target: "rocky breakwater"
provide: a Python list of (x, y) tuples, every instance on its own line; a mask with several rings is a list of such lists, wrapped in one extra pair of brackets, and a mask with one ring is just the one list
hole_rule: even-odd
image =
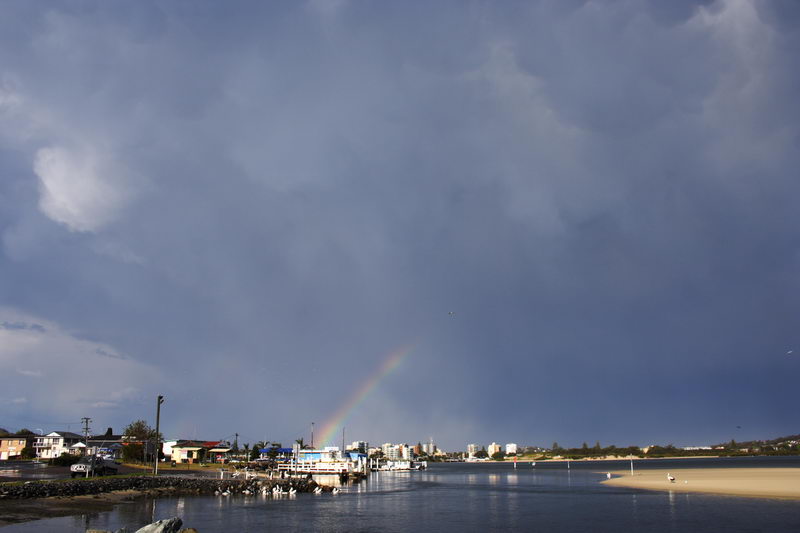
[(0, 483), (0, 500), (18, 500), (53, 497), (72, 497), (108, 493), (119, 491), (135, 491), (142, 495), (153, 496), (176, 494), (213, 494), (226, 496), (246, 494), (264, 494), (324, 491), (329, 493), (332, 488), (320, 486), (312, 480), (219, 480), (207, 478), (189, 478), (170, 476), (136, 476), (120, 478), (100, 478), (84, 480), (56, 481), (36, 481), (21, 483)]

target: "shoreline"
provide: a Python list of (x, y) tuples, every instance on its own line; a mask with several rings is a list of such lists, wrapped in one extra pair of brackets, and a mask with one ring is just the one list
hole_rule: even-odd
[[(711, 468), (679, 468), (670, 469), (642, 470), (631, 476), (629, 471), (612, 471), (613, 478), (601, 482), (608, 487), (622, 487), (665, 492), (700, 493), (742, 497), (793, 500), (800, 500), (800, 468), (782, 467), (727, 468), (723, 467)], [(669, 473), (676, 479), (673, 483), (666, 477)]]

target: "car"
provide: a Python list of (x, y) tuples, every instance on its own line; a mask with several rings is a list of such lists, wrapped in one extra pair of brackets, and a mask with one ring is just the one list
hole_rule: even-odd
[(108, 474), (116, 474), (118, 470), (118, 464), (112, 460), (103, 457), (95, 456), (85, 456), (70, 467), (70, 472), (72, 479), (79, 475), (86, 476), (100, 476)]

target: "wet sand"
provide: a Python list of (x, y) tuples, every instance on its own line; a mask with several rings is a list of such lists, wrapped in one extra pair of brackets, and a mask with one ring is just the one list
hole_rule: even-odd
[[(750, 497), (800, 500), (800, 468), (675, 468), (668, 470), (648, 470), (636, 471), (633, 477), (629, 471), (611, 471), (614, 478), (602, 482), (606, 485), (650, 490), (684, 492), (697, 492)], [(672, 483), (667, 477), (668, 473), (676, 479)]]

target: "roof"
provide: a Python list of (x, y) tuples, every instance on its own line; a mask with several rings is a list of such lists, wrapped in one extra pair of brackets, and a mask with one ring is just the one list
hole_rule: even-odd
[(82, 439), (82, 436), (75, 433), (70, 432), (66, 431), (54, 431), (44, 436), (49, 437), (56, 436), (69, 439)]
[(268, 453), (272, 451), (281, 454), (293, 453), (294, 450), (291, 448), (275, 448), (271, 447), (269, 448), (263, 448), (258, 451), (261, 453)]
[(226, 444), (221, 441), (209, 441), (187, 440), (178, 440), (176, 444), (172, 445), (172, 448), (214, 448), (222, 444)]

